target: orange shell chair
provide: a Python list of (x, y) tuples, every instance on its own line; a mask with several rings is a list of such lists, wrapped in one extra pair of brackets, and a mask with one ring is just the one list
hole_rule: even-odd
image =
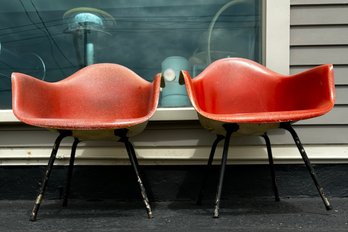
[(35, 222), (60, 143), (65, 136), (74, 136), (63, 204), (66, 207), (69, 192), (77, 144), (82, 140), (103, 139), (113, 139), (124, 143), (131, 163), (135, 171), (149, 218), (153, 217), (145, 189), (138, 172), (138, 164), (133, 145), (129, 142), (128, 138), (138, 134), (144, 130), (149, 119), (154, 113), (158, 104), (161, 78), (158, 74), (151, 84), (129, 69), (120, 65), (104, 63), (91, 65), (82, 69), (65, 79), (54, 83), (45, 82), (21, 73), (12, 73), (13, 111), (17, 118), (26, 124), (50, 129), (59, 133), (52, 150), (47, 169), (37, 198), (30, 219)]
[[(275, 179), (270, 141), (267, 135), (267, 131), (274, 128), (282, 128), (288, 130), (292, 136), (297, 146), (314, 182), (325, 205), (326, 209), (331, 209), (331, 205), (325, 195), (323, 189), (318, 182), (314, 171), (299, 139), (291, 124), (296, 121), (315, 117), (325, 114), (333, 108), (335, 99), (335, 92), (333, 70), (333, 66), (328, 64), (319, 66), (298, 74), (287, 76), (276, 73), (253, 61), (240, 58), (226, 58), (213, 62), (198, 76), (192, 79), (187, 71), (182, 71), (180, 77), (180, 83), (185, 84), (191, 102), (198, 114), (201, 125), (205, 128), (217, 134), (217, 138), (213, 144), (207, 166), (211, 166), (217, 144), (223, 139), (225, 139), (219, 180), (215, 204), (214, 217), (219, 217), (219, 206), (225, 168), (228, 152), (229, 142), (232, 135), (261, 135), (265, 140), (267, 147), (273, 186), (276, 201), (279, 201), (278, 191)], [(198, 204), (201, 200), (202, 194), (206, 179), (202, 185), (198, 200)]]

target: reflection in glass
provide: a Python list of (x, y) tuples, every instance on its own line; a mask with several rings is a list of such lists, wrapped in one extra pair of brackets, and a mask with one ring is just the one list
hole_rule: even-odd
[[(210, 62), (223, 57), (242, 57), (261, 62), (261, 0), (179, 0), (175, 1), (153, 0), (121, 0), (117, 1), (111, 0), (100, 1), (84, 0), (71, 1), (65, 0), (44, 1), (46, 0), (10, 1), (0, 0), (1, 6), (0, 35), (1, 51), (8, 51), (16, 56), (18, 61), (14, 62), (1, 52), (0, 57), (0, 95), (0, 109), (11, 108), (10, 73), (15, 71), (23, 72), (41, 79), (52, 82), (63, 79), (79, 69), (89, 64), (107, 62), (120, 64), (128, 67), (150, 82), (155, 74), (167, 70), (162, 70), (164, 61), (166, 67), (172, 69), (176, 76), (179, 69), (184, 68), (191, 72), (192, 76), (198, 75)], [(174, 97), (166, 103), (171, 107), (182, 106), (180, 102), (172, 104)], [(170, 91), (174, 91), (178, 87), (173, 84), (178, 78), (174, 77), (172, 81)], [(26, 58), (26, 54), (31, 54), (34, 58)], [(181, 57), (179, 59), (166, 59), (171, 57)], [(171, 64), (168, 61), (179, 61)], [(184, 107), (190, 103), (183, 103)]]
[[(115, 20), (111, 15), (104, 11), (95, 8), (83, 7), (79, 7), (68, 10), (63, 16), (63, 20), (64, 19), (67, 25), (66, 33), (72, 34), (74, 46), (79, 65), (82, 68), (88, 65), (95, 63), (94, 56), (95, 44), (101, 46), (98, 43), (100, 36), (111, 35), (111, 34), (107, 32), (107, 28), (112, 28), (115, 24)], [(80, 47), (82, 46), (83, 50), (82, 53)], [(81, 54), (83, 53), (83, 60)]]

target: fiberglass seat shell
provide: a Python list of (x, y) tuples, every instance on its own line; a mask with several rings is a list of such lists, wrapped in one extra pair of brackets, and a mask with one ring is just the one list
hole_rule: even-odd
[[(227, 123), (274, 123), (294, 121), (311, 118), (322, 115), (330, 111), (334, 104), (334, 89), (332, 65), (323, 65), (299, 74), (287, 76), (276, 73), (255, 62), (249, 60), (238, 58), (227, 58), (215, 62), (210, 65), (199, 75), (193, 79), (189, 79), (189, 72), (183, 72), (188, 93), (194, 107), (197, 111), (201, 120), (213, 121)], [(211, 128), (214, 130), (218, 128)]]
[[(218, 135), (213, 145), (207, 166), (210, 166), (218, 143), (225, 137), (225, 142), (214, 217), (218, 217), (219, 203), (230, 136), (235, 135), (260, 135), (265, 138), (273, 177), (274, 178), (273, 165), (269, 139), (266, 133), (271, 128), (283, 128), (289, 131), (293, 137), (318, 189), (327, 209), (332, 208), (318, 183), (310, 163), (297, 135), (291, 126), (291, 122), (316, 117), (322, 115), (330, 111), (334, 105), (335, 94), (332, 64), (322, 65), (298, 74), (287, 76), (276, 73), (253, 61), (240, 58), (226, 58), (213, 62), (198, 76), (192, 79), (187, 71), (181, 71), (180, 83), (185, 83), (191, 102), (198, 114), (202, 126)], [(275, 179), (273, 178), (276, 199), (279, 199)]]
[(145, 189), (141, 181), (137, 168), (137, 161), (134, 149), (128, 138), (142, 132), (145, 128), (148, 121), (155, 111), (158, 104), (161, 76), (157, 75), (151, 84), (129, 69), (121, 65), (104, 63), (91, 65), (80, 70), (63, 80), (53, 83), (49, 83), (21, 73), (12, 73), (13, 111), (17, 118), (26, 124), (58, 131), (59, 135), (55, 142), (44, 179), (31, 216), (31, 220), (35, 220), (59, 146), (62, 139), (67, 136), (71, 136), (75, 138), (71, 153), (66, 190), (63, 204), (66, 205), (67, 200), (77, 144), (82, 140), (101, 139), (114, 139), (124, 143), (132, 165), (135, 170), (149, 217), (153, 217)]
[(158, 100), (159, 92), (160, 77), (157, 76), (153, 84), (146, 81), (130, 70), (120, 65), (114, 64), (95, 64), (82, 69), (65, 79), (55, 83), (50, 83), (42, 81), (21, 73), (12, 73), (13, 89), (13, 111), (17, 118), (28, 124), (41, 127), (56, 129), (77, 131), (84, 130), (112, 130), (120, 128), (132, 128), (141, 124), (146, 123), (156, 110)]

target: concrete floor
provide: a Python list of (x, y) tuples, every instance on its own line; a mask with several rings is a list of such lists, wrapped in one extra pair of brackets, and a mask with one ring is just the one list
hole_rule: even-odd
[(279, 202), (275, 202), (271, 199), (252, 198), (248, 199), (238, 199), (234, 202), (230, 201), (222, 201), (220, 219), (212, 219), (212, 211), (211, 202), (204, 202), (202, 206), (197, 206), (191, 201), (165, 202), (152, 202), (154, 219), (147, 219), (145, 210), (141, 202), (118, 202), (111, 200), (100, 201), (70, 200), (68, 208), (62, 208), (59, 200), (47, 200), (42, 203), (37, 222), (29, 222), (29, 216), (33, 201), (13, 200), (15, 201), (4, 200), (0, 201), (0, 231), (36, 231), (96, 231), (100, 232), (107, 231), (246, 231), (250, 232), (257, 231), (309, 231), (322, 232), (348, 231), (348, 198), (336, 198), (330, 199), (334, 209), (330, 211), (325, 210), (320, 198), (307, 198), (283, 199)]

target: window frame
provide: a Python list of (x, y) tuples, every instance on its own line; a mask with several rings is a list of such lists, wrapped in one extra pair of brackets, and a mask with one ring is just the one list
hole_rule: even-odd
[[(290, 0), (263, 0), (263, 21), (262, 31), (263, 39), (263, 50), (262, 59), (265, 66), (273, 70), (282, 74), (289, 74), (290, 46)], [(154, 121), (170, 121), (174, 120), (178, 121), (191, 120), (197, 120), (198, 118), (193, 107), (186, 107), (164, 108), (162, 107), (157, 109), (156, 114), (149, 120)], [(13, 113), (12, 109), (0, 109), (0, 123), (15, 123), (20, 122)]]

